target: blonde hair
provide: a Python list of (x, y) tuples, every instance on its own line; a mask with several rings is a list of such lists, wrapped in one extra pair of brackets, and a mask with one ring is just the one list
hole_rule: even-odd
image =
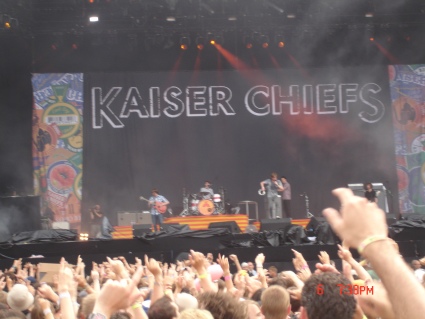
[(214, 319), (214, 318), (211, 313), (207, 310), (197, 309), (187, 309), (183, 311), (182, 311), (179, 316), (178, 319)]
[(277, 318), (281, 318), (285, 317), (289, 314), (288, 311), (290, 304), (290, 297), (288, 291), (280, 286), (275, 285), (268, 288), (262, 293), (261, 300), (261, 310), (264, 315), (266, 319)]

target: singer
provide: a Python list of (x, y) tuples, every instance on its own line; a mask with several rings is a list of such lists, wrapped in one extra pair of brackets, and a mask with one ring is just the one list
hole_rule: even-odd
[(281, 181), (277, 179), (278, 177), (277, 173), (272, 172), (270, 178), (260, 182), (261, 190), (266, 192), (266, 198), (265, 205), (268, 216), (272, 219), (281, 218), (282, 216), (282, 201), (279, 192), (283, 192), (284, 188)]
[(374, 203), (372, 202), (378, 203), (377, 193), (376, 192), (373, 188), (373, 187), (372, 183), (368, 182), (369, 183), (364, 183), (364, 194), (368, 201)]

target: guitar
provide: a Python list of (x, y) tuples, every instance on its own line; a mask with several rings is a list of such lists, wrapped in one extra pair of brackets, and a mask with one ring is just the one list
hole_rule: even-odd
[[(164, 214), (167, 210), (167, 205), (169, 205), (162, 202), (156, 201), (153, 206), (159, 213)], [(150, 201), (142, 196), (138, 199), (146, 201), (150, 203)]]

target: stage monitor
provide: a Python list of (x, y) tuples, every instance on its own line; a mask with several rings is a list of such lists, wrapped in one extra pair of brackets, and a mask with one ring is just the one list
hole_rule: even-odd
[[(373, 188), (376, 192), (378, 200), (378, 205), (384, 212), (388, 214), (389, 212), (387, 194), (387, 190), (384, 184), (382, 183), (371, 183), (373, 187)], [(348, 184), (348, 188), (352, 190), (355, 195), (362, 197), (364, 197), (364, 184), (362, 183), (354, 183), (352, 184)]]

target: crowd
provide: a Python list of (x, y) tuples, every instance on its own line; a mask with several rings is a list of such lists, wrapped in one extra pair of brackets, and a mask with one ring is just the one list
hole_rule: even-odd
[[(290, 318), (312, 319), (335, 318), (339, 319), (370, 318), (394, 319), (403, 318), (423, 318), (425, 311), (425, 291), (423, 285), (425, 259), (414, 260), (411, 268), (399, 254), (397, 244), (388, 238), (385, 214), (373, 203), (356, 196), (349, 189), (338, 189), (333, 192), (342, 203), (339, 211), (329, 208), (322, 211), (334, 230), (343, 241), (338, 253), (343, 265), (342, 270), (337, 270), (325, 251), (321, 251), (314, 269), (310, 269), (302, 254), (294, 250), (293, 264), (296, 271), (279, 271), (274, 267), (264, 268), (266, 256), (258, 254), (253, 261), (240, 263), (236, 255), (214, 257), (209, 253), (191, 251), (173, 264), (162, 264), (146, 255), (143, 261), (137, 258), (132, 264), (122, 257), (110, 259), (100, 264), (93, 263), (90, 275), (86, 277), (84, 261), (79, 257), (75, 266), (70, 265), (62, 258), (59, 270), (52, 283), (38, 282), (35, 267), (30, 264), (22, 265), (21, 260), (15, 260), (11, 268), (0, 275), (0, 318), (63, 319), (140, 319), (197, 318), (236, 319), (249, 318), (283, 319)], [(363, 259), (360, 263), (352, 257), (349, 248), (357, 249)], [(236, 265), (237, 271), (231, 274), (230, 266), (232, 262)]]

